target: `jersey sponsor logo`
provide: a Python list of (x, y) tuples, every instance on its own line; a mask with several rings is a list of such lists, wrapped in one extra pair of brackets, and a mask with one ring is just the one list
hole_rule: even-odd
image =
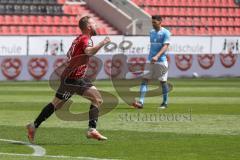
[(175, 55), (175, 61), (177, 68), (183, 71), (185, 71), (191, 68), (193, 61), (193, 56), (191, 55)]
[(1, 65), (1, 69), (3, 74), (7, 79), (12, 80), (16, 78), (20, 75), (22, 68), (22, 63), (20, 59), (18, 58), (7, 58), (5, 59), (4, 59)]
[(201, 55), (198, 55), (197, 57), (199, 65), (204, 69), (208, 69), (212, 67), (215, 61), (215, 55), (213, 54), (205, 54)]
[(31, 76), (36, 79), (39, 80), (47, 73), (48, 67), (48, 60), (45, 58), (31, 58), (28, 63), (28, 70)]

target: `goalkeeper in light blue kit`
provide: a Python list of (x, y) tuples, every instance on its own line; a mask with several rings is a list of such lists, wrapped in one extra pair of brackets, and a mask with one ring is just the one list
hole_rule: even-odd
[(171, 33), (165, 28), (161, 26), (162, 19), (161, 16), (152, 16), (152, 24), (153, 28), (150, 32), (150, 42), (151, 44), (150, 49), (150, 53), (148, 57), (148, 61), (146, 66), (145, 68), (145, 72), (147, 69), (148, 73), (148, 74), (144, 75), (143, 78), (140, 88), (140, 96), (139, 101), (135, 101), (133, 104), (134, 107), (139, 109), (143, 108), (145, 95), (148, 89), (148, 81), (155, 78), (153, 77), (160, 74), (158, 73), (162, 71), (159, 69), (159, 65), (166, 68), (166, 72), (165, 72), (156, 78), (159, 80), (162, 87), (163, 102), (160, 106), (161, 109), (164, 109), (168, 107), (168, 86), (167, 81), (168, 71), (167, 73), (168, 65), (166, 53), (170, 43), (170, 37)]

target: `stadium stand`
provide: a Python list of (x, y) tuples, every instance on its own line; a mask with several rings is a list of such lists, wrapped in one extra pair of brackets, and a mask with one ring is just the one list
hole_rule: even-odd
[(240, 9), (238, 0), (131, 0), (135, 3), (141, 8), (143, 9), (151, 15), (160, 15), (164, 18), (163, 25), (170, 29), (174, 35), (240, 35)]
[(93, 16), (99, 25), (99, 30), (100, 34), (117, 34), (120, 32), (106, 21), (87, 7), (85, 3), (80, 0), (0, 0), (0, 35), (74, 35), (80, 32), (77, 25), (77, 21), (80, 16), (87, 15)]

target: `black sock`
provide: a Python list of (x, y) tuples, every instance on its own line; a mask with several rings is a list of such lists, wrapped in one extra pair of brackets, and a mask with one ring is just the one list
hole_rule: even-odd
[(35, 129), (36, 128), (38, 128), (42, 122), (46, 120), (48, 118), (53, 114), (55, 109), (54, 110), (54, 105), (51, 103), (50, 103), (44, 107), (39, 115), (34, 122)]
[(96, 128), (96, 125), (98, 124), (96, 124), (98, 120), (99, 109), (95, 106), (93, 105), (90, 106), (89, 115), (89, 128)]

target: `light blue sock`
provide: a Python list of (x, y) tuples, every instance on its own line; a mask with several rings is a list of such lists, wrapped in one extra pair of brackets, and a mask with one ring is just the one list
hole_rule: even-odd
[(142, 82), (140, 88), (140, 101), (143, 105), (144, 103), (144, 98), (146, 93), (148, 89), (147, 84), (147, 82)]
[(163, 82), (162, 85), (162, 91), (163, 99), (163, 103), (167, 104), (168, 102), (168, 86), (167, 82)]

